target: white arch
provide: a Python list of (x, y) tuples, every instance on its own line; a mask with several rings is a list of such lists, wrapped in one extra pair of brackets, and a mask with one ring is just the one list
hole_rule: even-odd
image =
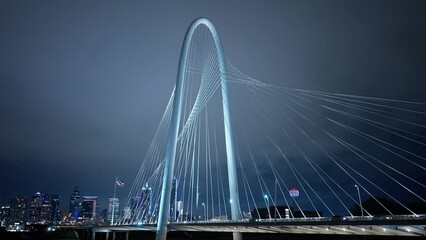
[[(185, 37), (181, 51), (178, 72), (175, 89), (175, 94), (173, 102), (173, 108), (167, 142), (162, 189), (160, 202), (159, 217), (157, 224), (157, 229), (156, 240), (165, 240), (167, 236), (167, 226), (169, 215), (172, 179), (174, 170), (177, 140), (181, 115), (181, 111), (183, 90), (185, 85), (186, 65), (188, 57), (188, 52), (192, 37), (194, 32), (198, 26), (203, 25), (209, 29), (214, 41), (218, 58), (221, 83), (225, 136), (228, 173), (231, 209), (232, 220), (236, 220), (241, 219), (241, 215), (238, 191), (238, 187), (235, 158), (234, 144), (229, 100), (228, 95), (228, 89), (226, 75), (226, 68), (222, 45), (217, 31), (212, 22), (205, 18), (198, 18), (192, 22), (187, 31)], [(234, 232), (234, 239), (239, 238), (242, 236)]]

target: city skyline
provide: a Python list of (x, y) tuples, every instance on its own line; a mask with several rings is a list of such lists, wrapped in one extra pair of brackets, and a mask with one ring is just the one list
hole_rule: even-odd
[[(96, 194), (84, 194), (80, 195), (80, 189), (77, 185), (70, 193), (68, 196), (62, 196), (64, 199), (60, 200), (61, 196), (59, 195), (57, 194), (43, 193), (43, 191), (37, 191), (33, 194), (29, 196), (27, 196), (16, 194), (12, 198), (8, 199), (0, 199), (0, 206), (10, 206), (14, 200), (15, 199), (24, 199), (27, 201), (35, 196), (39, 195), (45, 197), (43, 196), (47, 196), (48, 199), (52, 199), (52, 205), (54, 201), (55, 202), (60, 202), (55, 204), (57, 207), (60, 206), (59, 210), (63, 211), (72, 212), (71, 207), (75, 201), (79, 202), (82, 197), (87, 196), (96, 196)], [(75, 198), (75, 194), (76, 188), (78, 191), (78, 196), (79, 197)], [(108, 207), (109, 203), (108, 203), (105, 208), (106, 210)], [(113, 199), (112, 197), (109, 199)]]
[[(49, 225), (68, 224), (73, 222), (77, 222), (85, 224), (89, 223), (91, 224), (97, 221), (111, 222), (110, 203), (107, 206), (99, 206), (97, 196), (84, 194), (80, 196), (80, 191), (78, 187), (75, 187), (71, 193), (69, 198), (66, 197), (61, 200), (61, 196), (56, 194), (50, 194), (37, 192), (30, 197), (18, 196), (11, 198), (10, 201), (2, 201), (0, 204), (0, 208), (5, 211), (0, 214), (0, 225), (5, 226), (17, 224), (21, 227), (27, 224), (33, 225), (34, 224)], [(117, 210), (114, 211), (116, 216), (124, 209), (119, 209), (119, 199), (115, 198)], [(102, 215), (104, 210), (107, 210), (106, 215)], [(110, 202), (114, 198), (109, 198)]]

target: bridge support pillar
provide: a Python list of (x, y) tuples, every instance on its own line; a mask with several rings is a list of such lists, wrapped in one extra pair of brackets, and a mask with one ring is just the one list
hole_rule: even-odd
[(242, 233), (238, 232), (234, 232), (233, 235), (233, 240), (243, 240)]

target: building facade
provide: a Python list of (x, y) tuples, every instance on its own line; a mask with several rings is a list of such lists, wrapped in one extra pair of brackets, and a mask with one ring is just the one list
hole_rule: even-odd
[(60, 219), (60, 209), (59, 211), (60, 196), (56, 194), (55, 194), (51, 196), (50, 202), (51, 206), (50, 211), (50, 222), (54, 224), (55, 224), (59, 223)]
[(39, 223), (42, 224), (49, 224), (51, 220), (51, 208), (50, 199), (50, 195), (46, 194), (44, 195), (42, 195), (40, 213), (40, 218)]
[(152, 188), (147, 186), (149, 185), (147, 183), (146, 186), (142, 189), (141, 198), (141, 210), (140, 212), (142, 221), (145, 223), (149, 222), (151, 216), (152, 210)]
[(170, 201), (170, 210), (169, 217), (170, 215), (169, 221), (171, 222), (175, 222), (177, 218), (178, 211), (177, 206), (177, 200), (176, 202), (177, 196), (177, 190), (178, 182), (176, 177), (174, 176), (172, 180), (172, 185)]
[(69, 212), (68, 210), (70, 220), (72, 220), (77, 221), (79, 217), (81, 209), (81, 205), (80, 192), (78, 187), (75, 187), (71, 195), (70, 199), (69, 208)]
[(4, 205), (6, 206), (1, 206), (0, 211), (0, 226), (3, 227), (7, 227), (10, 223), (10, 206)]
[(83, 200), (81, 206), (81, 216), (78, 218), (81, 219), (83, 221), (94, 221), (96, 217), (97, 207), (97, 196), (83, 196)]
[(36, 192), (38, 193), (35, 193), (31, 200), (30, 207), (30, 217), (29, 222), (33, 224), (37, 224), (40, 223), (41, 210), (42, 204), (42, 199), (43, 197), (41, 193), (40, 192)]
[(183, 209), (184, 208), (183, 203), (182, 201), (178, 201), (177, 204), (177, 221), (182, 222), (184, 218), (183, 219), (184, 214)]
[(111, 223), (113, 223), (112, 221), (113, 219), (115, 223), (117, 221), (120, 210), (119, 209), (120, 205), (119, 198), (109, 198), (108, 208), (107, 217), (107, 221)]
[(131, 221), (134, 222), (138, 222), (147, 223), (149, 222), (151, 217), (152, 203), (152, 188), (147, 185), (149, 184), (146, 184), (146, 186), (142, 188), (141, 195), (137, 197), (134, 197), (131, 201), (130, 207), (131, 213)]
[(15, 197), (10, 200), (10, 222), (13, 224), (17, 223), (20, 224), (24, 224), (26, 219), (25, 220), (28, 202), (26, 198), (18, 196)]

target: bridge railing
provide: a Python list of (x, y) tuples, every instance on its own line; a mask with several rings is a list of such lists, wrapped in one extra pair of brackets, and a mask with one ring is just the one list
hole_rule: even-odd
[(172, 224), (211, 224), (217, 223), (221, 224), (230, 223), (242, 223), (253, 222), (253, 223), (260, 222), (258, 223), (265, 222), (295, 222), (293, 223), (302, 222), (332, 222), (347, 221), (351, 222), (360, 221), (384, 221), (389, 220), (387, 221), (396, 220), (422, 220), (420, 219), (426, 220), (426, 214), (420, 215), (410, 215), (376, 216), (356, 216), (334, 217), (318, 217), (296, 218), (281, 218), (253, 219), (231, 220), (211, 220), (193, 221), (175, 222)]

